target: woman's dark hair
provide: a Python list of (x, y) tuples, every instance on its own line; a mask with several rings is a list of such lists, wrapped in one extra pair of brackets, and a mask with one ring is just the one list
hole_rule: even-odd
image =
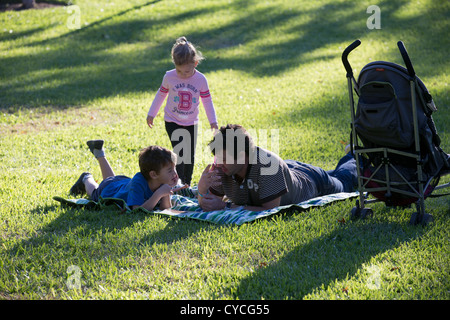
[[(226, 126), (222, 126), (208, 145), (210, 148), (214, 156), (217, 151), (224, 151), (231, 147), (233, 148), (233, 156), (234, 160), (237, 160), (238, 154), (244, 149), (246, 156), (250, 158), (251, 153), (253, 153), (255, 146), (251, 137), (247, 131), (241, 125), (235, 124), (227, 124)], [(231, 154), (230, 150), (228, 150), (228, 154)]]

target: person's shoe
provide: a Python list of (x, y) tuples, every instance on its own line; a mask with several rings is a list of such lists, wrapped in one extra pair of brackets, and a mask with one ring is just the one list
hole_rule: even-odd
[(86, 193), (86, 191), (84, 183), (85, 177), (92, 176), (91, 173), (87, 172), (83, 172), (85, 173), (82, 173), (74, 185), (72, 186), (70, 190), (70, 194), (75, 195), (81, 195), (85, 193)]
[(104, 156), (104, 152), (103, 148), (104, 140), (90, 140), (86, 142), (90, 150), (94, 155), (97, 158)]

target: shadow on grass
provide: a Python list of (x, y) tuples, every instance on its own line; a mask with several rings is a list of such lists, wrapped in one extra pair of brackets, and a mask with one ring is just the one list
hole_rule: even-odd
[[(155, 217), (141, 212), (129, 214), (121, 214), (115, 209), (94, 210), (65, 208), (58, 209), (59, 205), (34, 208), (29, 214), (46, 214), (50, 212), (61, 212), (56, 218), (36, 232), (35, 235), (21, 241), (8, 251), (8, 255), (15, 260), (12, 272), (40, 268), (62, 260), (63, 270), (71, 265), (82, 265), (85, 273), (97, 267), (97, 261), (100, 265), (106, 256), (116, 266), (121, 266), (123, 259), (139, 259), (141, 246), (173, 244), (180, 240), (189, 238), (201, 230), (213, 231), (226, 226), (218, 226), (204, 222)], [(277, 262), (258, 269), (248, 277), (241, 280), (233, 297), (240, 299), (300, 299), (317, 289), (351, 277), (376, 255), (400, 246), (422, 236), (427, 230), (420, 227), (415, 228), (396, 223), (363, 221), (344, 225), (336, 228), (331, 232), (314, 239), (304, 245), (292, 249)], [(145, 222), (142, 226), (138, 226), (147, 219), (152, 219), (152, 223), (159, 225), (156, 231), (146, 232)], [(18, 291), (10, 294), (20, 294), (22, 290), (30, 290), (36, 284), (32, 282)], [(120, 234), (131, 227), (137, 234), (127, 238), (127, 234)], [(283, 219), (290, 219), (292, 211), (284, 214)], [(62, 274), (63, 279), (67, 279), (68, 275)], [(226, 284), (221, 291), (227, 291)]]
[(137, 242), (141, 245), (148, 244), (169, 244), (176, 241), (190, 236), (200, 230), (209, 227), (217, 227), (208, 223), (196, 223), (192, 221), (188, 222), (174, 218), (157, 216), (139, 211), (128, 213), (122, 213), (115, 206), (111, 206), (101, 209), (96, 209), (80, 207), (76, 208), (62, 204), (35, 208), (29, 214), (43, 214), (53, 211), (61, 211), (61, 214), (55, 219), (43, 227), (38, 233), (44, 235), (25, 240), (20, 247), (29, 242), (33, 244), (52, 244), (51, 239), (55, 233), (60, 237), (64, 238), (64, 234), (70, 232), (75, 234), (81, 239), (85, 237), (89, 237), (96, 235), (100, 230), (102, 234), (109, 232), (114, 235), (118, 233), (123, 229), (129, 228), (143, 222), (148, 219), (161, 219), (161, 224), (166, 226), (160, 230), (150, 233), (148, 233)]
[[(90, 281), (99, 281), (108, 274), (102, 270), (106, 260), (112, 268), (132, 268), (133, 260), (139, 259), (141, 247), (150, 247), (151, 252), (183, 238), (191, 236), (203, 228), (212, 227), (205, 224), (185, 221), (179, 222), (166, 218), (159, 218), (142, 213), (134, 213), (120, 214), (116, 208), (96, 210), (73, 208), (60, 208), (56, 205), (35, 208), (29, 214), (41, 215), (53, 212), (61, 212), (56, 218), (24, 239), (16, 242), (13, 247), (3, 253), (6, 258), (4, 269), (10, 275), (3, 277), (8, 288), (4, 293), (7, 298), (19, 299), (29, 295), (39, 295), (39, 292), (46, 292), (54, 287), (55, 283), (50, 280), (40, 283), (33, 280), (22, 279), (21, 275), (29, 271), (37, 273), (50, 271), (57, 280), (56, 285), (64, 291), (66, 282), (70, 275), (65, 270), (71, 266), (81, 267), (83, 273), (89, 274), (89, 280), (83, 277), (83, 288), (88, 288)], [(161, 228), (152, 227), (152, 231), (147, 231), (146, 222), (147, 218)], [(9, 286), (18, 276), (20, 285), (13, 287)], [(129, 234), (127, 229), (131, 229), (139, 234)], [(142, 232), (147, 234), (142, 238)], [(124, 260), (129, 261), (123, 265)]]
[(236, 291), (236, 298), (241, 299), (302, 299), (307, 295), (323, 288), (325, 289), (329, 286), (333, 286), (335, 282), (351, 278), (366, 264), (376, 255), (400, 246), (405, 243), (420, 237), (425, 231), (420, 227), (408, 232), (404, 231), (402, 226), (396, 223), (353, 223), (346, 227), (340, 228), (313, 240), (303, 246), (295, 248), (278, 261), (263, 268), (258, 269), (250, 276), (241, 281)]
[[(393, 62), (405, 67), (403, 60), (396, 41), (403, 40), (406, 47), (417, 75), (421, 78), (439, 76), (444, 75), (443, 68), (447, 61), (448, 43), (443, 43), (441, 40), (446, 38), (446, 31), (439, 19), (432, 20), (436, 17), (444, 18), (448, 14), (448, 10), (438, 4), (433, 4), (419, 16), (410, 16), (402, 17), (402, 8), (409, 3), (403, 1), (395, 2), (383, 1), (378, 4), (382, 11), (382, 30), (389, 30), (389, 38), (384, 40), (380, 38), (376, 31), (365, 30), (345, 44), (348, 45), (361, 36), (368, 39), (363, 39), (361, 46), (357, 48), (350, 54), (349, 59), (352, 67), (355, 71), (354, 78), (358, 79), (359, 71), (367, 64), (377, 60)], [(325, 101), (321, 100), (317, 103), (313, 103), (309, 105), (303, 105), (293, 109), (279, 112), (273, 117), (275, 121), (291, 125), (318, 124), (318, 131), (325, 126), (330, 133), (345, 128), (348, 133), (347, 139), (350, 140), (350, 109), (345, 69), (339, 59), (342, 78), (342, 95), (345, 99), (344, 103), (329, 99), (335, 92), (331, 93)], [(449, 118), (445, 110), (447, 99), (444, 89), (437, 93), (433, 86), (437, 84), (436, 81), (429, 81), (424, 83), (432, 95), (439, 111), (433, 115), (439, 134), (449, 133), (446, 124)], [(374, 52), (370, 59), (362, 63), (351, 63), (360, 53), (374, 50)], [(384, 50), (382, 55), (375, 53), (380, 46), (388, 46), (390, 50)], [(375, 37), (375, 42), (370, 38), (371, 32)], [(358, 97), (354, 94), (356, 108)], [(320, 79), (327, 78), (326, 74), (322, 74)], [(338, 34), (343, 30), (336, 26)], [(315, 83), (317, 79), (311, 79), (311, 83)], [(351, 34), (355, 33), (348, 28)], [(342, 42), (342, 37), (337, 36)], [(357, 15), (352, 17), (357, 19)]]
[[(33, 49), (33, 55), (5, 57), (0, 58), (0, 66), (4, 78), (0, 85), (0, 110), (11, 112), (21, 108), (45, 107), (51, 109), (62, 109), (85, 104), (95, 99), (125, 94), (132, 92), (153, 92), (157, 90), (165, 71), (173, 68), (169, 55), (174, 39), (170, 38), (156, 44), (148, 41), (145, 30), (160, 29), (169, 24), (180, 24), (191, 19), (201, 18), (206, 15), (213, 17), (221, 14), (222, 7), (212, 5), (208, 8), (192, 9), (160, 19), (149, 19), (135, 18), (130, 14), (136, 9), (148, 9), (149, 5), (160, 2), (155, 0), (122, 11), (114, 15), (97, 21), (81, 29), (67, 33), (55, 38), (24, 44)], [(253, 8), (252, 2), (238, 1), (230, 4), (230, 8), (240, 11), (235, 20), (219, 26), (205, 25), (195, 30), (186, 30), (185, 35), (204, 50), (208, 59), (198, 68), (203, 72), (230, 69), (241, 70), (256, 77), (277, 75), (299, 65), (312, 62), (316, 59), (326, 60), (336, 58), (334, 55), (308, 56), (312, 51), (338, 43), (349, 43), (356, 38), (369, 32), (365, 26), (367, 15), (364, 8), (345, 2), (329, 4), (313, 10), (305, 10), (300, 7), (285, 10), (277, 9), (276, 5), (260, 8)], [(402, 28), (411, 27), (419, 17), (399, 18), (394, 17), (407, 1), (393, 3), (385, 1), (378, 5), (383, 9), (383, 27), (391, 28), (393, 33), (401, 33)], [(264, 39), (266, 34), (281, 26), (288, 39), (275, 44), (260, 42), (253, 44), (255, 39)], [(438, 44), (428, 38), (418, 36), (414, 42), (407, 43), (407, 47), (427, 47), (431, 50), (440, 48)], [(252, 52), (238, 56), (224, 56), (223, 50), (239, 46), (249, 47)], [(434, 39), (442, 38), (446, 30), (434, 24), (429, 27)], [(128, 44), (142, 44), (139, 49), (121, 51), (115, 49)], [(40, 27), (20, 33), (18, 37), (31, 36), (35, 33), (45, 31)], [(437, 6), (423, 15), (430, 16), (440, 10)], [(428, 73), (440, 73), (439, 68), (429, 68)], [(3, 41), (18, 35), (2, 35)], [(131, 15), (127, 21), (122, 18)]]

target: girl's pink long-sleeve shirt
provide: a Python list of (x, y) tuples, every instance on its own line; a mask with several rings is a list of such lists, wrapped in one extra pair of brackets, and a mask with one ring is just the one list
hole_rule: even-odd
[(186, 126), (193, 125), (198, 123), (200, 97), (210, 124), (217, 123), (216, 115), (209, 89), (207, 79), (202, 73), (197, 70), (191, 77), (184, 79), (179, 78), (175, 69), (173, 70), (167, 71), (163, 78), (162, 85), (158, 90), (149, 110), (148, 115), (154, 118), (157, 114), (165, 99), (168, 95), (165, 111), (164, 120), (168, 122), (174, 122), (179, 125)]

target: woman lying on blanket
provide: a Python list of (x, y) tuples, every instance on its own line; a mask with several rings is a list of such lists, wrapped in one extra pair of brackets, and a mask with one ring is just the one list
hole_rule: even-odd
[(167, 209), (171, 207), (170, 196), (175, 190), (172, 188), (178, 183), (178, 177), (175, 167), (177, 161), (174, 153), (164, 148), (157, 146), (150, 146), (140, 151), (139, 158), (139, 162), (140, 172), (136, 173), (133, 178), (115, 174), (106, 157), (103, 147), (104, 140), (91, 140), (87, 142), (90, 150), (98, 160), (104, 180), (98, 185), (90, 173), (84, 172), (70, 190), (70, 194), (77, 195), (86, 193), (94, 201), (98, 201), (100, 197), (105, 198), (119, 198), (124, 200), (131, 209), (142, 207), (148, 210), (153, 210), (158, 204), (160, 209)]
[(254, 145), (251, 137), (241, 125), (226, 125), (220, 129), (209, 144), (215, 159), (215, 163), (206, 167), (198, 183), (198, 200), (201, 207), (204, 211), (208, 211), (245, 206), (245, 210), (258, 211), (270, 209), (281, 205), (294, 204), (316, 197), (334, 193), (354, 191), (357, 185), (357, 179), (356, 162), (351, 154), (346, 154), (339, 162), (335, 170), (327, 171), (317, 167), (292, 160), (283, 160), (275, 154)]

